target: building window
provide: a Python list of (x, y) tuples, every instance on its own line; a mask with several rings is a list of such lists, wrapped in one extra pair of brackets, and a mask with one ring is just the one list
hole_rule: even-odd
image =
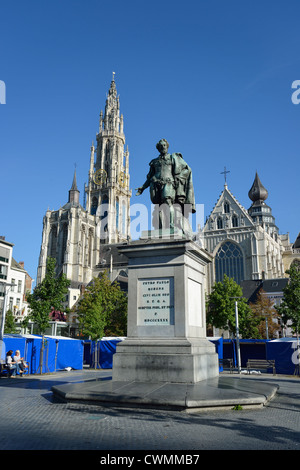
[(234, 279), (239, 285), (244, 278), (244, 261), (242, 252), (240, 248), (235, 244), (231, 242), (225, 242), (219, 249), (216, 255), (215, 260), (215, 272), (216, 282), (222, 282), (225, 273), (229, 277)]
[(9, 299), (9, 310), (12, 311), (13, 311), (13, 299), (11, 296)]
[(125, 236), (126, 230), (126, 204), (124, 200), (122, 203), (122, 232)]
[(56, 258), (56, 253), (57, 235), (57, 226), (52, 226), (51, 231), (51, 236), (50, 253), (50, 257), (55, 258)]
[(224, 213), (229, 213), (230, 211), (230, 207), (228, 202), (226, 201), (224, 204)]
[(238, 217), (235, 215), (233, 215), (232, 220), (232, 226), (234, 227), (238, 227)]
[(223, 222), (221, 218), (219, 217), (217, 220), (217, 227), (218, 229), (222, 229), (223, 227)]
[[(4, 284), (0, 284), (0, 297), (5, 297), (5, 286)], [(0, 312), (2, 311), (1, 304), (0, 306)], [(3, 300), (2, 298), (1, 300)]]
[(66, 224), (64, 224), (62, 231), (62, 242), (61, 259), (61, 264), (63, 264), (65, 260), (65, 253), (67, 245), (68, 231), (68, 225)]
[(11, 287), (11, 292), (14, 292), (15, 290), (15, 286), (16, 282), (15, 284), (15, 279), (11, 279), (11, 283), (13, 284)]
[(1, 265), (0, 263), (0, 279), (5, 279), (5, 280), (7, 279), (7, 275), (8, 267), (4, 265)]
[(117, 197), (116, 200), (116, 229), (119, 230), (119, 201)]
[(102, 203), (104, 211), (104, 214), (99, 218), (102, 220), (101, 227), (101, 233), (109, 231), (108, 230), (108, 223), (107, 225), (108, 217), (108, 212), (109, 200), (107, 195), (104, 195), (102, 199)]
[(21, 293), (22, 291), (22, 281), (20, 280), (18, 280), (18, 293)]
[(96, 215), (97, 210), (98, 206), (98, 201), (97, 197), (93, 197), (92, 201), (91, 210), (91, 215)]

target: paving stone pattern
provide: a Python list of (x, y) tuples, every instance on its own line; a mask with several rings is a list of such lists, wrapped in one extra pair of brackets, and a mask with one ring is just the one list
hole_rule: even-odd
[(158, 410), (135, 408), (123, 408), (76, 403), (63, 403), (54, 398), (50, 388), (54, 385), (103, 377), (111, 372), (107, 371), (82, 370), (84, 371), (60, 372), (55, 374), (11, 379), (0, 378), (0, 450), (171, 450), (191, 450), (195, 451), (208, 450), (298, 450), (300, 446), (300, 378), (296, 377), (261, 375), (263, 376), (249, 376), (249, 380), (260, 380), (275, 381), (280, 387), (276, 396), (264, 408), (251, 410), (224, 410), (202, 411), (196, 414), (189, 414), (183, 411)]

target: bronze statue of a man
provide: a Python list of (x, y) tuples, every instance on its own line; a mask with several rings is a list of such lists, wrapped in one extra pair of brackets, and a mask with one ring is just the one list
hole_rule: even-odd
[[(159, 228), (174, 228), (175, 220), (174, 209), (180, 210), (181, 214), (187, 218), (189, 212), (195, 212), (195, 207), (194, 192), (192, 180), (192, 173), (190, 168), (180, 153), (169, 154), (168, 149), (169, 145), (166, 139), (161, 139), (155, 146), (161, 154), (150, 162), (150, 169), (145, 182), (143, 186), (139, 187), (136, 194), (140, 195), (146, 188), (150, 186), (150, 194), (151, 202), (156, 205), (166, 205), (169, 210), (168, 222), (165, 224), (160, 210), (159, 221)], [(180, 223), (182, 229), (183, 222)]]

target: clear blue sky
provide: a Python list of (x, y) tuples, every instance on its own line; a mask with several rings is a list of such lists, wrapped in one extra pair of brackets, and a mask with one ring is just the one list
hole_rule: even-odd
[[(223, 188), (225, 178), (221, 174), (225, 165), (229, 171), (228, 187), (246, 210), (250, 205), (248, 194), (257, 170), (262, 182), (269, 192), (267, 202), (272, 208), (280, 233), (289, 232), (293, 242), (300, 231), (299, 199), (300, 107), (291, 102), (292, 82), (300, 79), (300, 2), (296, 0), (283, 1), (257, 0), (180, 0), (123, 1), (81, 0), (0, 0), (0, 79), (6, 83), (6, 105), (0, 105), (1, 207), (0, 234), (14, 244), (14, 256), (17, 261), (23, 260), (30, 275), (35, 279), (41, 242), (43, 216), (48, 208), (56, 210), (67, 202), (76, 162), (78, 185), (83, 203), (83, 188), (88, 176), (91, 141), (95, 141), (100, 110), (104, 110), (106, 94), (114, 70), (124, 121), (124, 129), (130, 153), (131, 188), (136, 188), (144, 182), (150, 160), (158, 154), (154, 146), (161, 137), (169, 140), (171, 152), (181, 152), (192, 168), (197, 203), (204, 204), (205, 216), (210, 213)], [(149, 202), (148, 192), (138, 198), (133, 195), (132, 202)]]

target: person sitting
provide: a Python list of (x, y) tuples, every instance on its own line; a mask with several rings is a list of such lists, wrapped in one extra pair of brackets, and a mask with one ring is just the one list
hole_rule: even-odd
[(17, 373), (20, 373), (21, 377), (24, 371), (20, 370), (19, 364), (17, 362), (13, 361), (12, 355), (13, 351), (11, 350), (9, 350), (6, 355), (6, 364), (9, 371), (9, 377), (15, 377)]
[(25, 361), (23, 357), (20, 357), (20, 351), (18, 350), (16, 350), (13, 359), (16, 364), (18, 364), (20, 371), (26, 372), (26, 369), (29, 368), (29, 367)]

